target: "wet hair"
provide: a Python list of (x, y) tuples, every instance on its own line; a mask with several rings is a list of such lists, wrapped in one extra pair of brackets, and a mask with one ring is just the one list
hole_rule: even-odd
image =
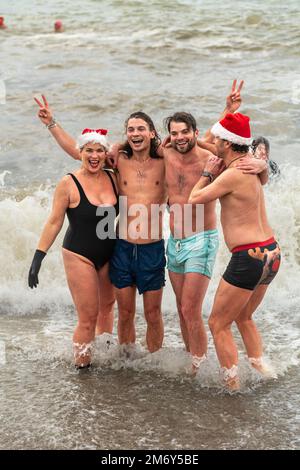
[(242, 145), (234, 143), (231, 142), (231, 148), (234, 152), (243, 153), (247, 153), (249, 150), (250, 146), (246, 145)]
[(190, 113), (182, 112), (176, 112), (171, 116), (167, 117), (164, 121), (165, 126), (169, 133), (170, 133), (170, 127), (172, 122), (174, 122), (178, 123), (182, 122), (186, 124), (189, 130), (191, 129), (195, 132), (197, 128), (196, 120), (195, 119)]
[[(150, 142), (150, 158), (162, 158), (157, 155), (157, 149), (161, 143), (161, 139), (157, 131), (151, 118), (145, 113), (141, 111), (132, 113), (125, 122), (125, 132), (127, 132), (128, 123), (130, 119), (142, 119), (149, 127), (150, 131), (154, 131), (155, 135)], [(127, 139), (123, 147), (123, 149), (129, 158), (132, 158), (133, 153), (132, 149)]]
[(254, 154), (259, 144), (264, 144), (269, 158), (270, 149), (270, 145), (269, 140), (262, 136), (260, 136), (258, 137), (252, 141), (251, 147)]

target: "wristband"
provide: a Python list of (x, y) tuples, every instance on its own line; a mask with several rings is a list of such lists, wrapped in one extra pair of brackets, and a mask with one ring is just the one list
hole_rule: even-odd
[(214, 177), (212, 173), (207, 171), (203, 171), (201, 175), (201, 176), (208, 177), (210, 179), (210, 183), (213, 181)]
[(46, 126), (47, 129), (50, 129), (57, 126), (57, 124), (55, 118), (52, 118), (49, 124), (47, 125)]

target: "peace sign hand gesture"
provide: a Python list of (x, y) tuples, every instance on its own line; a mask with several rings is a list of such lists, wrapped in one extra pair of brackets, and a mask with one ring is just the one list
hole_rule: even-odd
[(40, 95), (42, 96), (43, 103), (36, 98), (34, 97), (35, 102), (37, 103), (39, 107), (38, 116), (42, 123), (46, 125), (48, 125), (52, 122), (53, 118), (53, 114), (49, 107), (49, 105), (45, 96), (44, 95)]
[(233, 113), (236, 112), (239, 108), (242, 102), (241, 94), (240, 93), (242, 89), (244, 83), (243, 79), (239, 84), (238, 88), (236, 88), (237, 84), (236, 78), (233, 82), (230, 94), (227, 96), (226, 101), (226, 106), (227, 112)]

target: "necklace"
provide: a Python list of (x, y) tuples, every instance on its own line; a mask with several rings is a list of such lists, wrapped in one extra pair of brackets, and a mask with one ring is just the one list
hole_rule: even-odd
[(145, 178), (145, 170), (143, 166), (143, 165), (151, 159), (151, 157), (150, 156), (143, 160), (140, 160), (134, 159), (138, 164), (142, 166), (142, 168), (136, 168), (136, 170), (138, 178), (142, 179)]
[(151, 157), (150, 156), (146, 158), (147, 159), (141, 160), (137, 159), (133, 157), (133, 160), (140, 164), (143, 164), (150, 160)]
[(241, 155), (238, 157), (237, 157), (230, 162), (227, 167), (227, 170), (231, 164), (235, 161), (239, 159), (244, 157), (246, 154), (245, 155)]

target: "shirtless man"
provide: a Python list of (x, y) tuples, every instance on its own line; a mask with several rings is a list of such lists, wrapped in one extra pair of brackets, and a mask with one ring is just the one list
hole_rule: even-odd
[[(220, 121), (212, 127), (211, 131), (215, 138), (215, 144), (219, 161), (208, 161), (204, 169), (214, 177), (219, 176), (212, 182), (208, 176), (201, 176), (191, 193), (189, 202), (193, 204), (208, 204), (219, 198), (221, 205), (221, 220), (225, 241), (229, 249), (233, 254), (217, 290), (209, 322), (222, 372), (225, 386), (230, 390), (239, 390), (238, 366), (238, 352), (231, 330), (231, 324), (235, 321), (244, 341), (250, 364), (263, 374), (268, 373), (262, 361), (262, 344), (260, 336), (252, 317), (254, 312), (261, 302), (270, 283), (276, 274), (280, 264), (280, 250), (267, 220), (262, 187), (258, 177), (237, 171), (238, 162), (241, 157), (247, 157), (251, 140), (249, 118), (239, 113), (233, 114), (229, 113)], [(225, 164), (227, 169), (219, 175), (221, 166)]]
[(166, 178), (170, 210), (170, 237), (168, 241), (167, 251), (169, 276), (176, 298), (182, 336), (187, 350), (192, 355), (191, 374), (196, 373), (202, 361), (206, 358), (207, 346), (207, 336), (202, 317), (202, 304), (212, 273), (218, 246), (218, 235), (216, 227), (215, 201), (196, 208), (188, 205), (188, 199), (191, 191), (203, 172), (208, 159), (213, 154), (197, 146), (198, 131), (194, 117), (188, 113), (178, 112), (166, 119), (166, 123), (170, 138), (171, 147), (164, 147), (164, 156), (166, 168)]
[[(135, 332), (134, 321), (136, 306), (136, 289), (143, 295), (144, 311), (147, 324), (146, 339), (148, 350), (153, 353), (162, 347), (163, 337), (163, 324), (161, 312), (162, 293), (165, 282), (164, 270), (165, 266), (164, 243), (162, 239), (162, 215), (160, 211), (155, 223), (159, 230), (152, 230), (150, 204), (161, 204), (165, 202), (165, 171), (163, 159), (158, 156), (156, 151), (160, 141), (152, 121), (145, 113), (138, 112), (131, 115), (125, 123), (127, 138), (126, 150), (127, 156), (120, 156), (118, 164), (118, 175), (119, 195), (126, 197), (120, 201), (120, 237), (117, 241), (115, 252), (110, 264), (110, 277), (113, 284), (116, 288), (116, 296), (119, 310), (118, 333), (120, 344), (135, 344)], [(42, 94), (43, 103), (35, 99), (40, 108), (38, 115), (40, 119), (47, 127), (60, 146), (71, 156), (75, 159), (79, 159), (79, 153), (75, 145), (75, 141), (54, 119), (46, 99)], [(140, 207), (142, 213), (135, 225), (135, 220)], [(126, 210), (125, 221), (122, 216)]]
[(129, 344), (135, 342), (135, 332), (134, 323), (136, 299), (136, 289), (143, 295), (144, 312), (147, 324), (146, 340), (149, 352), (154, 352), (161, 348), (163, 340), (163, 324), (161, 312), (161, 307), (163, 288), (165, 284), (165, 265), (164, 242), (162, 238), (162, 224), (163, 210), (153, 218), (151, 209), (154, 204), (161, 205), (166, 201), (165, 174), (164, 161), (158, 156), (157, 151), (160, 141), (151, 118), (144, 113), (139, 112), (131, 114), (125, 124), (127, 139), (124, 149), (126, 154), (122, 154), (118, 160), (119, 179), (119, 195), (127, 197), (127, 217), (125, 221), (127, 226), (124, 231), (121, 220), (119, 231), (120, 237), (117, 241), (115, 252), (110, 263), (110, 278), (115, 287), (119, 311), (119, 319), (118, 330), (120, 344)]

